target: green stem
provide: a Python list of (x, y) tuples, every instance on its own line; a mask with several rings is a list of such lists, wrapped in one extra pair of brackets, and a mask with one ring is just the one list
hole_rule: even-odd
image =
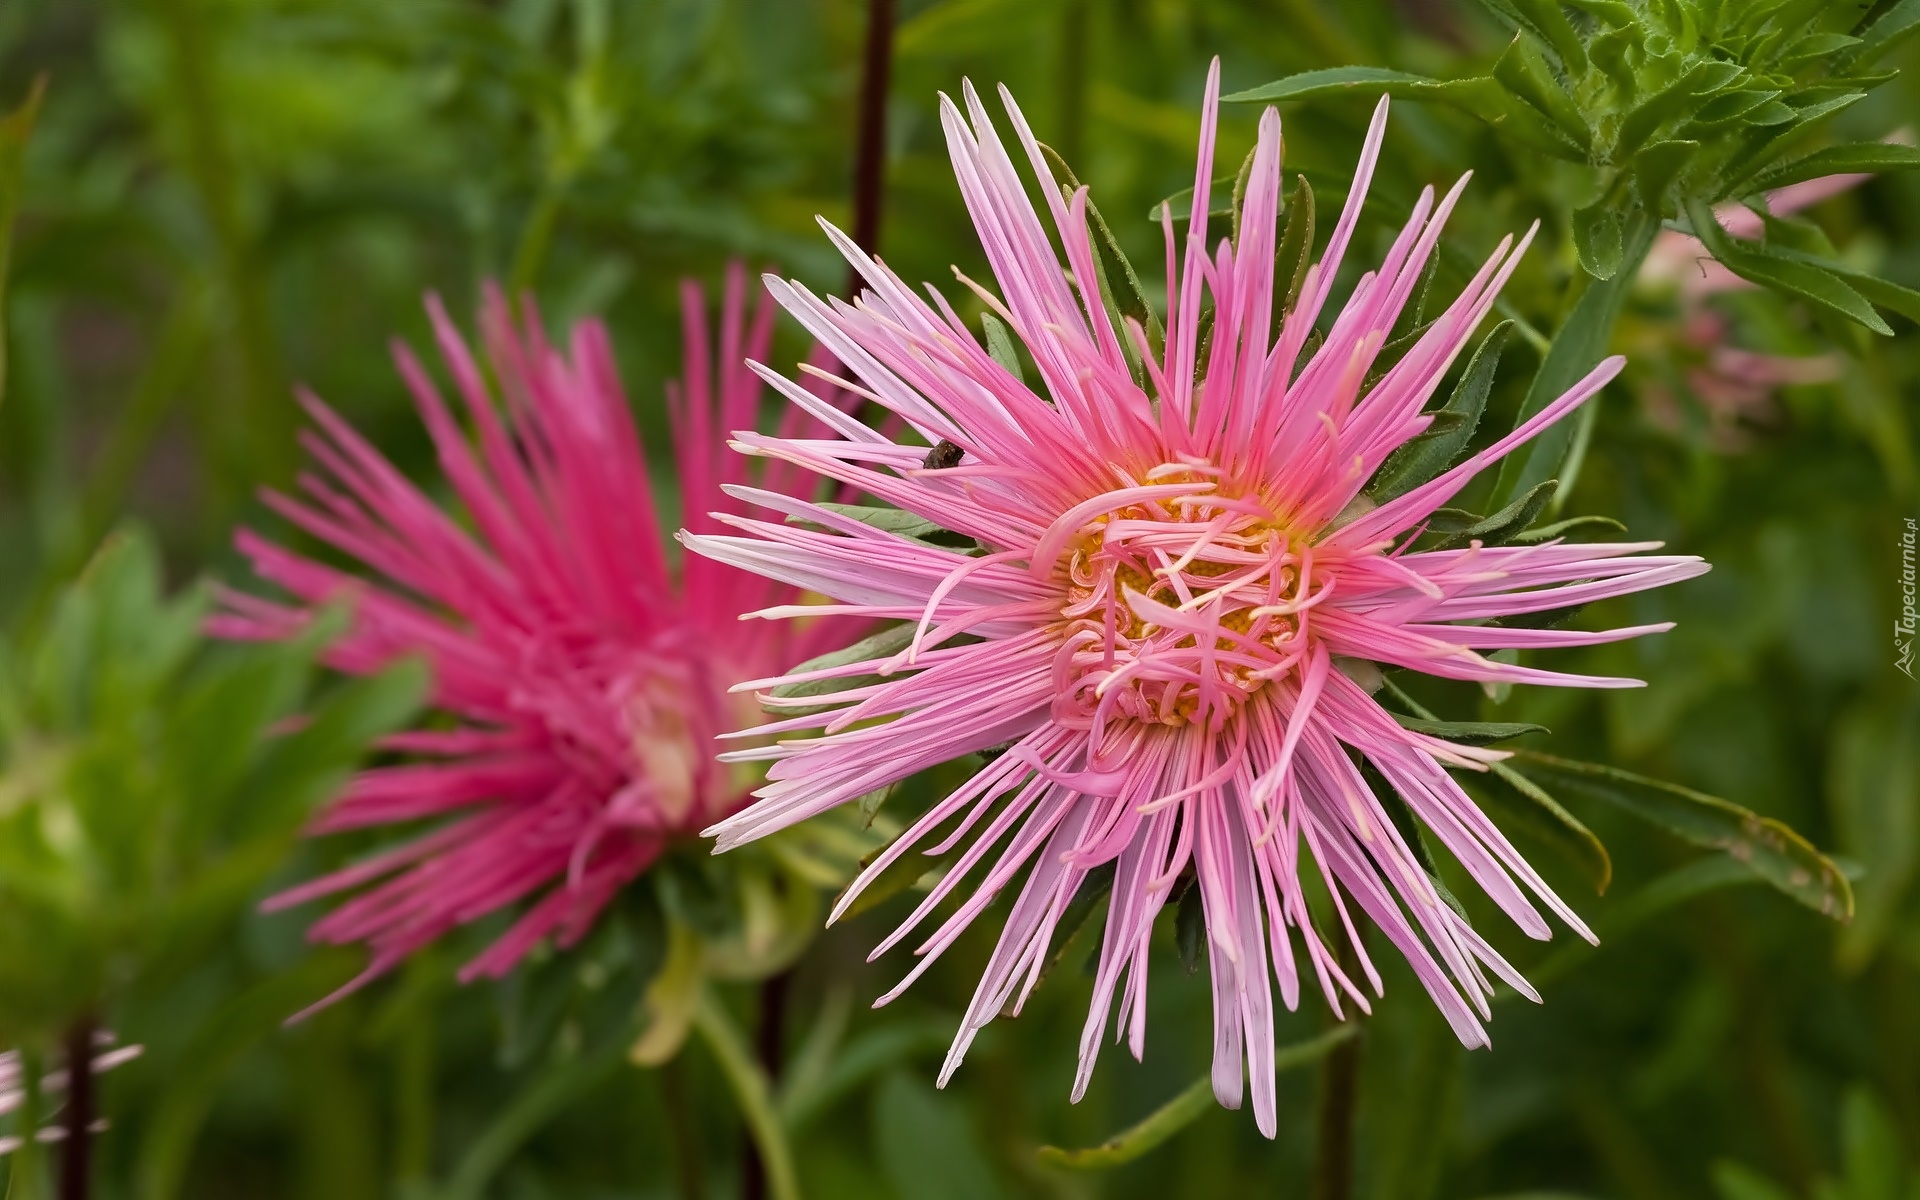
[[(1350, 1200), (1354, 1192), (1354, 1135), (1360, 1095), (1361, 1040), (1354, 1036), (1338, 1043), (1326, 1057), (1320, 1080), (1315, 1153), (1311, 1194), (1314, 1200)], [(1362, 978), (1358, 950), (1353, 938), (1337, 938), (1336, 953), (1342, 971), (1350, 978)], [(1356, 936), (1364, 936), (1364, 919), (1355, 914)]]
[(234, 501), (252, 481), (281, 482), (293, 474), (293, 409), (284, 393), (284, 374), (269, 317), (268, 294), (242, 212), (239, 173), (223, 137), (219, 104), (212, 88), (218, 65), (205, 40), (196, 0), (168, 0), (163, 6), (175, 87), (186, 122), (187, 167), (216, 242), (228, 316), (236, 342), (242, 375), (239, 419), (234, 428), (223, 430), (217, 420), (211, 425), (215, 437), (227, 442), (218, 458), (229, 474), (227, 501)]
[[(1580, 381), (1605, 355), (1616, 322), (1660, 225), (1657, 218), (1642, 211), (1633, 217), (1623, 234), (1623, 252), (1619, 269), (1607, 280), (1595, 280), (1577, 267), (1569, 287), (1567, 313), (1546, 353), (1524, 399), (1514, 424), (1525, 422)], [(1562, 468), (1573, 434), (1572, 423), (1561, 421), (1539, 433), (1526, 455), (1513, 454), (1504, 461), (1488, 511), (1495, 511), (1533, 487), (1555, 476)]]
[(701, 1152), (695, 1126), (692, 1122), (683, 1061), (678, 1054), (662, 1064), (658, 1073), (674, 1154), (676, 1175), (682, 1200), (700, 1200), (706, 1194)]
[(542, 186), (522, 230), (509, 276), (509, 294), (516, 299), (531, 288), (549, 249), (560, 208), (568, 188), (568, 176), (553, 173)]
[(760, 1155), (773, 1200), (800, 1200), (801, 1195), (787, 1139), (776, 1110), (766, 1075), (756, 1062), (747, 1045), (720, 1003), (709, 994), (700, 1000), (693, 1022), (721, 1067)]

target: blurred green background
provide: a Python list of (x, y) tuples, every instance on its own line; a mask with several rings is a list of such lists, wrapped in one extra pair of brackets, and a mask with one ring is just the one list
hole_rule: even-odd
[[(0, 109), (47, 75), (45, 106), (26, 156), (8, 295), (8, 379), (0, 443), (0, 620), (26, 637), (109, 531), (131, 516), (155, 534), (171, 583), (244, 576), (227, 545), (235, 521), (263, 522), (254, 491), (295, 471), (293, 386), (309, 385), (421, 480), (432, 458), (385, 349), (392, 336), (425, 347), (424, 292), (467, 314), (488, 278), (531, 289), (551, 325), (603, 314), (643, 425), (663, 445), (662, 381), (678, 372), (678, 279), (716, 280), (731, 257), (840, 291), (846, 272), (812, 222), (816, 212), (847, 226), (863, 0), (422, 0), (9, 0), (0, 7)], [(1524, 1195), (1911, 1200), (1920, 1184), (1920, 688), (1893, 667), (1901, 521), (1920, 515), (1920, 342), (1897, 316), (1895, 338), (1831, 338), (1795, 304), (1754, 291), (1712, 299), (1736, 345), (1827, 360), (1830, 379), (1728, 397), (1707, 385), (1677, 297), (1651, 284), (1637, 292), (1615, 338), (1634, 364), (1606, 396), (1569, 511), (1606, 513), (1715, 565), (1709, 577), (1614, 606), (1622, 619), (1680, 621), (1671, 635), (1566, 657), (1652, 681), (1644, 692), (1491, 696), (1434, 688), (1459, 713), (1549, 725), (1545, 747), (1683, 782), (1786, 821), (1857, 868), (1858, 915), (1839, 927), (1646, 828), (1582, 809), (1614, 854), (1614, 881), (1601, 897), (1574, 864), (1541, 850), (1541, 867), (1603, 935), (1600, 949), (1527, 943), (1491, 919), (1479, 924), (1542, 988), (1547, 1004), (1502, 1003), (1489, 1052), (1464, 1053), (1402, 969), (1367, 1027), (1358, 1157), (1361, 1194), (1375, 1200)], [(515, 1044), (531, 985), (453, 987), (461, 939), (299, 1027), (280, 1021), (353, 972), (357, 956), (306, 948), (302, 913), (252, 916), (250, 896), (196, 959), (101, 1016), (146, 1056), (104, 1078), (101, 1197), (625, 1197), (739, 1194), (742, 1132), (715, 1063), (696, 1045), (673, 1072), (636, 1070), (566, 1018), (533, 1052)], [(1281, 1136), (1264, 1142), (1247, 1114), (1212, 1111), (1124, 1171), (1076, 1176), (1037, 1163), (1037, 1145), (1091, 1145), (1158, 1106), (1202, 1073), (1210, 1045), (1206, 976), (1182, 972), (1167, 929), (1144, 1065), (1110, 1049), (1083, 1104), (1065, 1102), (1089, 984), (1075, 968), (1056, 972), (1023, 1016), (989, 1029), (945, 1093), (930, 1079), (992, 941), (989, 920), (892, 1008), (865, 1009), (905, 968), (861, 962), (898, 901), (826, 933), (793, 980), (788, 1044), (839, 1047), (792, 1131), (808, 1194), (827, 1197), (1306, 1196), (1315, 1104), (1311, 1071), (1283, 1075)], [(1201, 82), (1216, 53), (1229, 91), (1315, 67), (1355, 62), (1445, 75), (1498, 54), (1507, 36), (1469, 0), (900, 0), (880, 254), (961, 301), (948, 266), (986, 278), (939, 136), (936, 93), (1004, 81), (1100, 202), (1136, 263), (1160, 261), (1149, 205), (1190, 184)], [(1575, 172), (1511, 148), (1456, 112), (1398, 102), (1360, 247), (1377, 254), (1420, 187), (1477, 172), (1448, 240), (1476, 263), (1504, 233), (1541, 218), (1545, 232), (1507, 292), (1512, 312), (1550, 330), (1571, 271)], [(1880, 177), (1810, 210), (1848, 262), (1920, 286), (1920, 176)], [(1306, 172), (1329, 208), (1342, 196), (1371, 103), (1355, 98), (1284, 106), (1288, 170)], [(1920, 76), (1905, 74), (1839, 116), (1835, 135), (1871, 139), (1920, 120)], [(365, 848), (349, 838), (297, 848), (254, 896)], [(1252, 144), (1257, 108), (1227, 109), (1219, 160), (1230, 165)], [(1511, 414), (1538, 355), (1516, 343), (1493, 402)], [(1281, 1020), (1283, 1042), (1314, 1036), (1326, 1018), (1314, 999)], [(38, 949), (15, 947), (0, 972), (33, 973)], [(788, 366), (804, 349), (788, 324), (777, 357)]]

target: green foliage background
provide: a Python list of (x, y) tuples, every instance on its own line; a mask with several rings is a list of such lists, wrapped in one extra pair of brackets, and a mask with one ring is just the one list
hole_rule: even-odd
[[(7, 304), (7, 387), (0, 422), (0, 619), (30, 641), (108, 531), (131, 515), (157, 534), (170, 580), (241, 576), (226, 541), (234, 521), (262, 519), (253, 491), (295, 471), (293, 384), (309, 384), (421, 479), (431, 456), (383, 348), (392, 336), (425, 345), (424, 291), (470, 313), (481, 281), (499, 277), (534, 290), (550, 323), (605, 315), (643, 425), (664, 445), (660, 382), (678, 370), (677, 279), (714, 280), (736, 255), (839, 291), (845, 272), (811, 222), (819, 212), (845, 227), (863, 4), (852, 0), (423, 0), (11, 0), (0, 8), (0, 109), (48, 75), (45, 105), (24, 161)], [(1673, 298), (1641, 290), (1615, 335), (1634, 365), (1608, 392), (1568, 511), (1604, 513), (1715, 565), (1707, 578), (1615, 606), (1622, 621), (1678, 619), (1674, 634), (1583, 654), (1583, 664), (1649, 679), (1646, 691), (1485, 696), (1466, 688), (1421, 693), (1455, 715), (1548, 725), (1543, 748), (1676, 780), (1785, 821), (1857, 867), (1858, 915), (1839, 927), (1678, 842), (1600, 808), (1579, 810), (1613, 852), (1613, 884), (1599, 897), (1576, 860), (1536, 848), (1547, 875), (1596, 924), (1603, 946), (1534, 945), (1478, 922), (1543, 989), (1547, 1004), (1502, 1003), (1490, 1052), (1464, 1053), (1402, 970), (1365, 1029), (1360, 1194), (1379, 1200), (1496, 1196), (1910, 1199), (1920, 1183), (1920, 688), (1892, 667), (1901, 520), (1920, 516), (1920, 341), (1899, 316), (1890, 339), (1832, 329), (1772, 293), (1717, 299), (1743, 346), (1840, 356), (1837, 381), (1786, 388), (1762, 408), (1731, 416), (1694, 391)], [(352, 973), (355, 957), (304, 948), (301, 913), (262, 917), (236, 905), (221, 938), (102, 1016), (148, 1055), (104, 1080), (103, 1197), (626, 1197), (737, 1193), (742, 1134), (717, 1065), (694, 1047), (676, 1073), (632, 1069), (568, 1017), (538, 1054), (512, 1052), (531, 984), (459, 989), (448, 982), (458, 943), (291, 1030), (280, 1021)], [(990, 944), (990, 920), (891, 1009), (865, 1010), (903, 966), (861, 961), (898, 901), (825, 934), (795, 977), (790, 1038), (810, 1090), (787, 1105), (808, 1194), (835, 1197), (1307, 1195), (1314, 1102), (1311, 1070), (1282, 1076), (1282, 1134), (1267, 1144), (1246, 1115), (1212, 1110), (1124, 1171), (1078, 1176), (1039, 1163), (1039, 1144), (1092, 1145), (1176, 1095), (1203, 1071), (1209, 1047), (1206, 977), (1181, 971), (1169, 921), (1144, 1065), (1109, 1050), (1083, 1105), (1065, 1103), (1088, 985), (1074, 968), (1056, 972), (1023, 1017), (991, 1028), (944, 1094), (931, 1074)], [(907, 279), (986, 278), (940, 142), (935, 92), (1003, 81), (1100, 202), (1136, 263), (1160, 261), (1148, 206), (1190, 184), (1199, 92), (1215, 53), (1229, 92), (1309, 69), (1355, 63), (1454, 78), (1493, 61), (1509, 38), (1469, 0), (901, 0), (881, 252)], [(1453, 110), (1400, 100), (1359, 248), (1375, 253), (1421, 186), (1477, 172), (1448, 240), (1476, 263), (1502, 234), (1540, 218), (1544, 234), (1507, 292), (1512, 313), (1551, 331), (1576, 264), (1571, 214), (1590, 201), (1578, 168), (1515, 149)], [(1883, 176), (1810, 212), (1847, 263), (1920, 287), (1920, 175)], [(1306, 173), (1327, 209), (1343, 195), (1371, 101), (1357, 96), (1284, 105), (1288, 170)], [(1920, 121), (1920, 77), (1907, 72), (1836, 118), (1831, 137), (1871, 140)], [(1517, 410), (1539, 352), (1516, 342), (1493, 395), (1498, 416)], [(291, 881), (363, 848), (344, 839), (294, 849), (274, 880)], [(1227, 110), (1219, 160), (1230, 167), (1252, 142), (1256, 107)], [(10, 945), (0, 972), (26, 978), (71, 947)], [(1282, 1021), (1283, 1042), (1315, 1037), (1325, 1016), (1313, 1000)]]

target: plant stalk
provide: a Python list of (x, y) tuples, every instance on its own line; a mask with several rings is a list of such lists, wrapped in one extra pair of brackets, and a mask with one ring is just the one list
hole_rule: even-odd
[[(1315, 1155), (1311, 1194), (1314, 1200), (1351, 1200), (1354, 1193), (1354, 1157), (1355, 1129), (1360, 1095), (1362, 1038), (1351, 1037), (1335, 1046), (1325, 1059), (1320, 1078)], [(1353, 939), (1339, 938), (1336, 948), (1337, 961), (1348, 978), (1361, 978), (1360, 955)], [(1364, 918), (1355, 913), (1356, 936), (1364, 938)]]
[(709, 993), (698, 1002), (693, 1023), (717, 1060), (732, 1091), (764, 1169), (767, 1189), (771, 1200), (800, 1200), (801, 1195), (784, 1127), (774, 1104), (770, 1079), (759, 1068), (749, 1048), (718, 1001)]
[[(852, 238), (869, 255), (878, 249), (883, 209), (887, 143), (887, 104), (890, 86), (895, 26), (895, 0), (869, 0), (857, 107), (852, 195)], [(782, 971), (761, 983), (755, 1042), (761, 1072), (770, 1083), (778, 1080), (784, 1064), (784, 1029), (791, 972)], [(743, 1165), (743, 1195), (746, 1200), (762, 1200), (766, 1196), (767, 1170), (752, 1144), (747, 1145)], [(846, 295), (856, 296), (861, 286), (860, 272), (850, 267)]]
[(95, 1034), (98, 1027), (92, 1016), (83, 1016), (73, 1024), (66, 1037), (65, 1056), (68, 1079), (64, 1123), (66, 1133), (61, 1149), (61, 1200), (88, 1200), (91, 1194), (91, 1139), (97, 1108), (93, 1067)]
[(677, 1054), (661, 1065), (658, 1074), (675, 1157), (675, 1169), (681, 1200), (702, 1200), (706, 1193), (697, 1131), (690, 1117), (684, 1064)]

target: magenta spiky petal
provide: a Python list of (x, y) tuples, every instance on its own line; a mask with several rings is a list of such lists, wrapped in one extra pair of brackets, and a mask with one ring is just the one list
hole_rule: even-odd
[[(321, 401), (304, 397), (315, 426), (304, 442), (319, 469), (300, 480), (300, 495), (266, 497), (287, 521), (366, 568), (359, 577), (242, 530), (236, 541), (261, 576), (295, 596), (293, 605), (230, 592), (211, 628), (226, 638), (269, 639), (295, 635), (325, 602), (348, 600), (351, 625), (325, 652), (328, 665), (353, 675), (376, 671), (407, 655), (423, 657), (433, 671), (434, 722), (385, 743), (411, 761), (364, 770), (319, 816), (315, 832), (387, 827), (418, 833), (389, 851), (271, 898), (269, 909), (352, 892), (310, 930), (316, 941), (366, 944), (372, 956), (355, 989), (455, 927), (512, 907), (519, 918), (461, 973), (463, 979), (504, 976), (541, 939), (576, 943), (616, 892), (643, 872), (668, 845), (737, 810), (751, 781), (715, 760), (718, 737), (758, 711), (726, 690), (732, 678), (775, 670), (847, 636), (853, 624), (739, 625), (738, 614), (797, 599), (797, 590), (696, 556), (670, 564), (642, 445), (600, 323), (581, 323), (564, 350), (549, 345), (531, 311), (519, 322), (498, 290), (488, 290), (480, 318), (486, 370), (435, 299), (427, 304), (471, 434), (406, 347), (395, 350), (464, 521), (421, 491)], [(727, 493), (737, 485), (802, 486), (801, 472), (777, 462), (756, 473), (726, 448), (717, 430), (753, 426), (764, 388), (742, 360), (768, 354), (774, 310), (763, 298), (749, 315), (747, 275), (737, 264), (728, 273), (716, 356), (700, 289), (684, 285), (684, 377), (667, 388), (682, 509), (703, 530), (740, 507)], [(781, 431), (790, 438), (814, 437), (819, 424), (795, 408)]]

